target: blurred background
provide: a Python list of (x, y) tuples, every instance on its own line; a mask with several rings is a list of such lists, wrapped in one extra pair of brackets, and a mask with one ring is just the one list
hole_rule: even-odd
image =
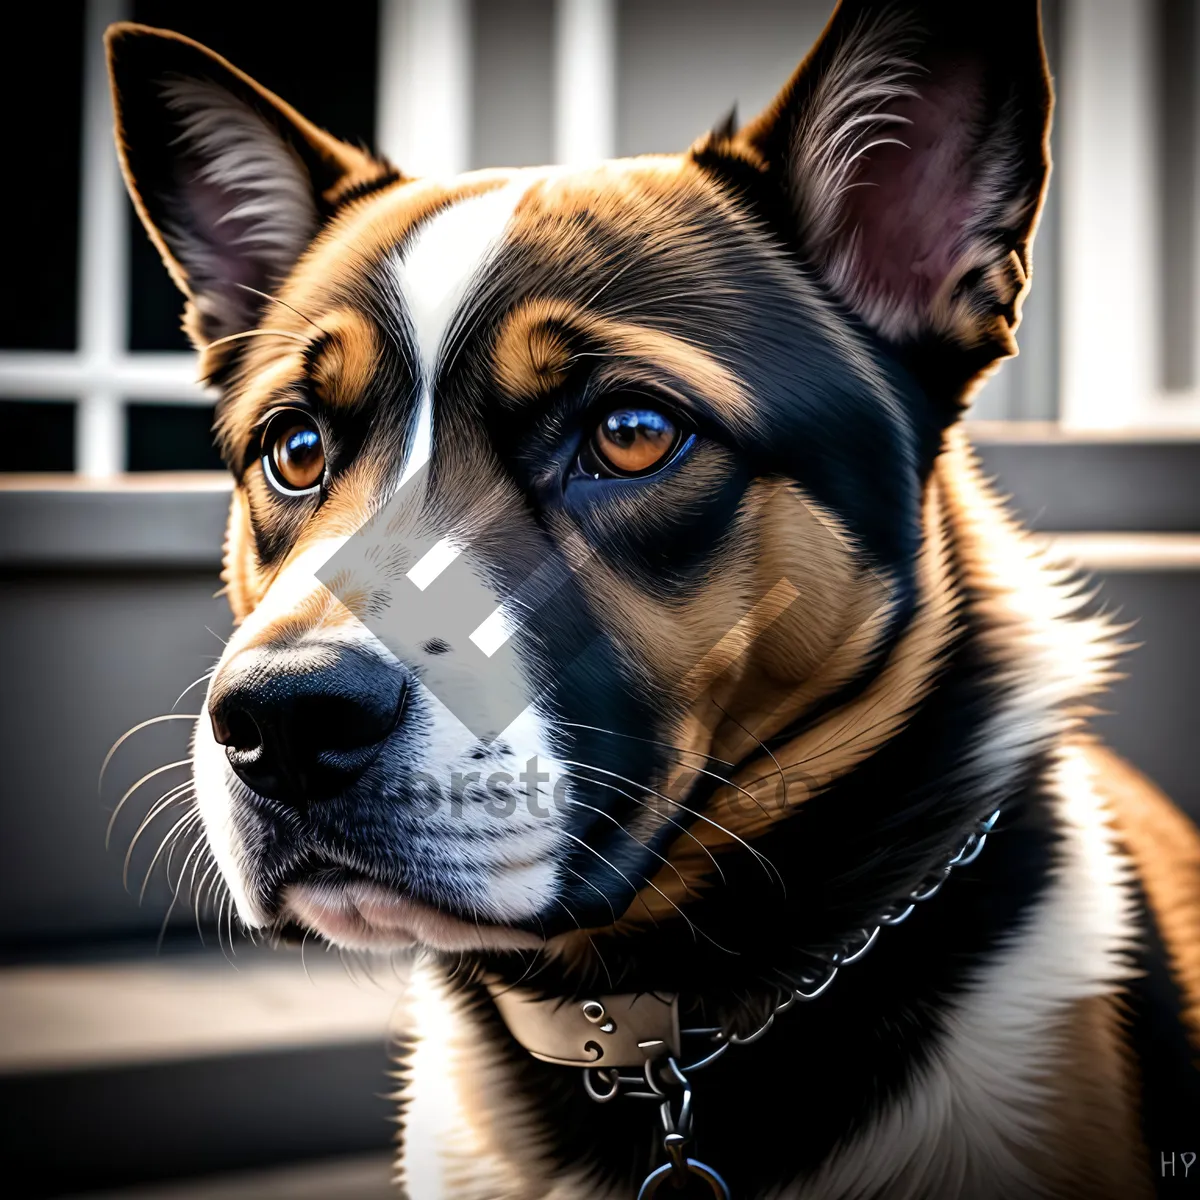
[[(321, 952), (267, 954), (192, 916), (190, 894), (210, 883), (153, 854), (181, 812), (189, 721), (169, 719), (142, 729), (117, 749), (98, 795), (97, 773), (112, 742), (148, 717), (193, 713), (230, 621), (216, 581), (228, 483), (209, 443), (214, 398), (194, 384), (194, 361), (179, 331), (180, 300), (134, 216), (118, 176), (100, 37), (108, 22), (128, 18), (185, 32), (213, 47), (337, 134), (376, 146), (413, 174), (682, 149), (734, 105), (748, 118), (770, 99), (819, 32), (833, 0), (342, 0), (321, 19), (292, 5), (226, 0), (59, 0), (7, 14), (9, 60), (0, 78), (9, 148), (0, 329), (0, 677), (5, 681), (0, 740), (0, 1085), (3, 1159), (22, 1196), (385, 1197), (390, 1120), (387, 1042), (404, 964), (345, 965)], [(1200, 691), (1200, 0), (1042, 0), (1058, 95), (1053, 186), (1035, 251), (1035, 284), (1020, 334), (1021, 356), (987, 384), (972, 410), (972, 433), (989, 470), (1039, 534), (1056, 540), (1097, 577), (1101, 603), (1135, 623), (1127, 670), (1096, 723), (1117, 747), (1200, 817), (1200, 783), (1193, 765)], [(157, 797), (163, 804), (137, 841), (122, 883), (124, 853)], [(149, 771), (117, 817), (107, 853), (104, 831), (121, 797)]]

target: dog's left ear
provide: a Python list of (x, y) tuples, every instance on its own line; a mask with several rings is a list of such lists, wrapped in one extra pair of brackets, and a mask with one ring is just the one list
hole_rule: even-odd
[[(398, 177), (389, 165), (315, 127), (286, 103), (215, 53), (182, 35), (132, 24), (116, 24), (106, 34), (116, 120), (117, 145), (129, 191), (140, 216), (175, 281), (188, 300), (185, 326), (197, 349), (252, 328), (264, 301), (258, 293), (271, 292), (286, 278), (318, 232), (349, 195), (379, 179)], [(213, 376), (230, 354), (209, 349), (201, 369)]]
[(1048, 132), (1053, 98), (1042, 43), (1037, 0), (1009, 0), (1004, 5), (954, 0), (842, 0), (816, 46), (769, 108), (731, 139), (729, 148), (751, 158), (785, 189), (796, 243), (843, 301), (881, 336), (894, 344), (932, 392), (958, 406), (969, 384), (990, 361), (1015, 352), (1014, 334), (1030, 272), (1030, 246), (1049, 169)]

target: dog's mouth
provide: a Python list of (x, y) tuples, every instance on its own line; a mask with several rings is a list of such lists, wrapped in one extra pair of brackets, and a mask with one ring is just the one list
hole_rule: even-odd
[(369, 879), (348, 877), (317, 882), (299, 882), (286, 885), (280, 893), (279, 920), (282, 927), (299, 926), (342, 948), (383, 952), (420, 946), (447, 951), (478, 950), (507, 950), (543, 947), (544, 939), (528, 931), (463, 917)]

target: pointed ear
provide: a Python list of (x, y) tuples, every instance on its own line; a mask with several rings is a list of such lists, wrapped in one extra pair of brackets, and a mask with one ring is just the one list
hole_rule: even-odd
[(884, 338), (902, 346), (923, 375), (959, 400), (966, 385), (993, 359), (1016, 351), (1013, 336), (1030, 270), (1030, 248), (1049, 168), (1048, 135), (1052, 96), (1042, 43), (1037, 0), (1010, 0), (1002, 5), (960, 0), (842, 0), (816, 46), (771, 106), (732, 139), (732, 148), (755, 160), (785, 188), (797, 243), (845, 303)]
[[(185, 327), (198, 349), (220, 337), (254, 327), (263, 301), (245, 288), (269, 292), (285, 278), (337, 204), (360, 190), (399, 178), (390, 166), (318, 129), (274, 95), (208, 49), (180, 35), (125, 23), (109, 27), (106, 38), (115, 109), (117, 145), (127, 185), (139, 214), (174, 279), (188, 299)], [(206, 365), (216, 369), (225, 355)]]

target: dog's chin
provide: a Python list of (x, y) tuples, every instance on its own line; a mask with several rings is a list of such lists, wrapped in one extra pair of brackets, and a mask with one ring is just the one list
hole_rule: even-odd
[(282, 916), (312, 930), (335, 945), (348, 949), (379, 952), (419, 947), (442, 951), (540, 949), (545, 940), (527, 931), (465, 920), (401, 895), (380, 885), (365, 883), (338, 884), (293, 884), (282, 893)]

